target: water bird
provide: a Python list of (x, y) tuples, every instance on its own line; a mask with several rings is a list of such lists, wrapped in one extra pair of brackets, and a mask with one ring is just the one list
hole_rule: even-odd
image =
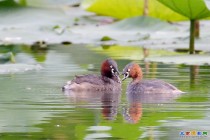
[[(178, 94), (183, 93), (183, 92), (171, 84), (161, 80), (157, 79), (147, 80), (143, 80), (143, 73), (141, 67), (136, 63), (130, 62), (132, 63), (127, 64), (123, 70), (122, 75), (124, 75), (124, 78), (121, 80), (123, 81), (128, 78), (132, 78), (132, 80), (129, 84), (127, 88), (127, 92), (128, 94), (131, 93), (148, 94), (158, 94), (156, 93), (163, 94), (167, 93)], [(168, 94), (164, 96), (170, 96), (172, 95)]]
[(110, 58), (109, 58), (105, 60), (104, 60), (101, 65), (101, 75), (90, 74), (86, 75), (76, 76), (75, 77), (73, 80), (67, 82), (62, 88), (63, 91), (67, 90), (80, 91), (86, 90), (87, 91), (116, 91), (121, 90), (121, 81), (119, 77), (119, 72), (118, 67), (116, 61), (115, 61)]

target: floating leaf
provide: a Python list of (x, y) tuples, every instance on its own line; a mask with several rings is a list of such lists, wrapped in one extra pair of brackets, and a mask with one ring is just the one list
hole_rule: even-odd
[[(47, 42), (54, 43), (59, 43), (65, 41), (70, 41), (70, 38), (73, 39), (77, 36), (72, 36), (72, 32), (69, 30), (69, 26), (73, 26), (75, 17), (84, 16), (79, 14), (81, 10), (79, 8), (75, 9), (76, 8), (71, 8), (71, 16), (67, 16), (70, 14), (66, 13), (62, 10), (57, 8), (52, 9), (48, 8), (44, 9), (45, 8), (22, 7), (17, 5), (12, 5), (12, 4), (8, 7), (2, 7), (0, 10), (1, 22), (2, 20), (0, 27), (0, 44), (18, 44), (22, 43), (27, 44), (32, 44), (37, 41), (43, 40)], [(4, 2), (0, 2), (0, 5), (6, 2), (2, 1)], [(73, 14), (76, 13), (78, 14)]]
[[(146, 56), (148, 54), (144, 54), (144, 48), (143, 48), (136, 46), (124, 46), (112, 45), (114, 46), (104, 47), (92, 47), (88, 48), (90, 49), (96, 52), (96, 53), (103, 54), (114, 59), (118, 59), (139, 60), (143, 60)], [(171, 52), (162, 50), (157, 50), (149, 49), (148, 51), (150, 56), (171, 55), (176, 55), (179, 54), (175, 52)]]
[(99, 40), (104, 41), (106, 41), (115, 40), (111, 38), (112, 37), (106, 36), (104, 36)]
[(137, 30), (137, 29), (141, 31), (148, 31), (148, 32), (160, 30), (171, 29), (175, 30), (177, 28), (175, 28), (168, 23), (164, 21), (158, 20), (160, 19), (144, 16), (138, 16), (136, 17), (130, 18), (122, 20), (111, 25), (112, 27), (123, 30)]
[(180, 55), (178, 56), (168, 56), (154, 57), (150, 57), (145, 59), (145, 61), (159, 62), (166, 63), (180, 64), (193, 65), (210, 65), (210, 56), (208, 55)]
[[(24, 2), (20, 1), (21, 4), (29, 6), (42, 7), (54, 7), (68, 5), (72, 5), (79, 4), (81, 0), (58, 0), (60, 1), (56, 0), (24, 0)], [(18, 2), (20, 0), (16, 1)]]
[(5, 62), (10, 60), (11, 58), (11, 53), (9, 52), (10, 53), (0, 54), (0, 62)]
[[(180, 48), (187, 48), (189, 32), (188, 34), (189, 29), (188, 24), (184, 23), (172, 24), (155, 18), (142, 16), (125, 19), (124, 20), (113, 23), (113, 19), (105, 17), (93, 16), (92, 14), (85, 12), (78, 7), (77, 8), (63, 9), (63, 10), (56, 8), (45, 8), (23, 7), (15, 5), (8, 7), (0, 8), (1, 23), (0, 28), (0, 44), (26, 44), (31, 45), (37, 42), (44, 42), (48, 45), (53, 44), (64, 43), (82, 44), (80, 43), (102, 45), (108, 46), (115, 44), (127, 46), (141, 46), (149, 48), (173, 49)], [(205, 31), (202, 33), (203, 37), (199, 38), (197, 46), (203, 50), (209, 50), (209, 42), (208, 42), (210, 35), (209, 21), (202, 21), (201, 25)], [(107, 36), (115, 40), (104, 41), (100, 40), (105, 36)], [(109, 21), (104, 26), (103, 22), (107, 20)], [(77, 25), (74, 25), (76, 21)], [(111, 21), (112, 24), (108, 23)]]
[(37, 64), (38, 65), (24, 64), (2, 64), (4, 65), (0, 65), (0, 74), (9, 74), (18, 73), (22, 73), (28, 71), (35, 70), (39, 70), (43, 68), (42, 66)]
[[(74, 41), (81, 41), (76, 43), (97, 43), (101, 44), (101, 40), (100, 42), (95, 42), (100, 40), (105, 36), (109, 36), (109, 37), (114, 39), (114, 43), (112, 39), (111, 45), (112, 43), (117, 44), (126, 45), (130, 44), (137, 45), (144, 45), (146, 41), (151, 43), (156, 39), (158, 39), (155, 43), (162, 42), (172, 41), (168, 39), (173, 39), (176, 37), (185, 37), (189, 34), (183, 32), (183, 30), (179, 30), (177, 27), (173, 25), (155, 18), (150, 17), (146, 17), (142, 16), (144, 17), (136, 17), (125, 19), (121, 21), (108, 25), (100, 26), (96, 27), (94, 26), (80, 27), (76, 27), (72, 28), (72, 32), (81, 35), (80, 39)], [(168, 35), (171, 34), (170, 36)], [(80, 42), (83, 41), (85, 42)]]

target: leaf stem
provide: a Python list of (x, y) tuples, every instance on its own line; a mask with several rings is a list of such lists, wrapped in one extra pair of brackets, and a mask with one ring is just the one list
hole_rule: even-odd
[(195, 21), (196, 20), (192, 19), (190, 21), (190, 39), (189, 48), (189, 52), (190, 54), (194, 54), (195, 52), (194, 46), (195, 34)]
[(148, 16), (149, 12), (149, 0), (144, 0), (144, 4), (143, 13), (144, 16)]
[(196, 20), (195, 23), (195, 37), (198, 38), (199, 38), (200, 34), (200, 25), (199, 20)]

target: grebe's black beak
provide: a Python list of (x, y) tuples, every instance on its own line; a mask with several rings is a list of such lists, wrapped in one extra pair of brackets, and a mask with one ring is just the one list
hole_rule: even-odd
[(116, 70), (115, 75), (117, 78), (119, 83), (121, 83), (121, 80), (119, 76), (120, 74), (118, 70)]
[(119, 77), (120, 73), (117, 69), (115, 73), (117, 74), (115, 75), (118, 75)]
[(123, 81), (129, 77), (129, 72), (122, 72), (124, 73), (120, 74), (124, 76), (122, 80)]
[(115, 77), (117, 77), (118, 82), (121, 83), (121, 80), (119, 76), (120, 74), (118, 70), (119, 69), (114, 69), (114, 72), (113, 73)]

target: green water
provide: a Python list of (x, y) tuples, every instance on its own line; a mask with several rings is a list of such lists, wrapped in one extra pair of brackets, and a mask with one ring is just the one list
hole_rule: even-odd
[[(1, 47), (1, 51), (9, 50), (13, 52), (17, 63), (25, 63), (32, 64), (37, 63), (41, 65), (43, 69), (17, 73), (1, 74), (0, 79), (0, 139), (62, 139), (74, 140), (75, 139), (124, 139), (128, 140), (141, 139), (159, 139), (163, 140), (174, 139), (195, 139), (199, 136), (179, 136), (181, 131), (203, 131), (207, 132), (207, 136), (200, 136), (200, 139), (210, 139), (210, 103), (209, 99), (210, 95), (210, 66), (194, 66), (154, 63), (145, 63), (142, 59), (143, 57), (142, 48), (138, 47), (98, 47), (82, 45), (55, 45), (50, 46), (48, 50), (42, 50), (32, 51), (26, 47), (22, 46), (18, 47)], [(75, 74), (83, 74), (92, 73), (99, 74), (101, 62), (107, 57), (111, 57), (116, 60), (121, 71), (125, 65), (133, 60), (140, 64), (143, 68), (145, 80), (155, 78), (162, 79), (173, 84), (187, 93), (175, 99), (169, 100), (165, 102), (158, 98), (152, 100), (133, 104), (128, 103), (125, 91), (126, 87), (130, 80), (123, 82), (123, 90), (121, 94), (114, 96), (110, 95), (106, 95), (102, 98), (94, 94), (89, 97), (84, 96), (81, 98), (76, 95), (71, 95), (65, 94), (60, 90), (66, 81), (72, 79)], [(152, 56), (161, 50), (150, 50)], [(173, 52), (161, 51), (162, 54), (173, 54)]]

